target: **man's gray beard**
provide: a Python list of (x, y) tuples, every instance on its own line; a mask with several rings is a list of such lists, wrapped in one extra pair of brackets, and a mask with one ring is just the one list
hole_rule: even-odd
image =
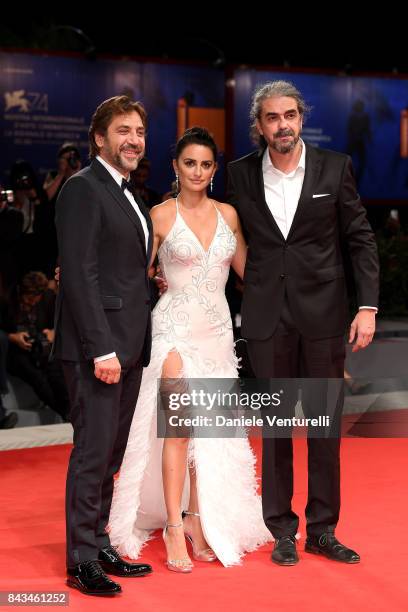
[(276, 141), (272, 142), (272, 148), (279, 153), (284, 154), (291, 153), (289, 152), (293, 151), (296, 145), (299, 140), (299, 136), (295, 137), (290, 143), (285, 144), (281, 144), (277, 142)]
[[(121, 157), (120, 154), (118, 154), (114, 156), (115, 163), (116, 163), (118, 167), (122, 168), (124, 171), (129, 172), (133, 171), (137, 168), (139, 160), (140, 159), (136, 159), (135, 162), (129, 162), (128, 161), (129, 166), (125, 166)], [(134, 167), (133, 164), (133, 163), (134, 163)]]

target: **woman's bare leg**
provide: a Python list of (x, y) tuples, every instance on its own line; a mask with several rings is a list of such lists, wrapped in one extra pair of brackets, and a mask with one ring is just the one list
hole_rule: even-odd
[[(166, 437), (164, 440), (162, 460), (162, 471), (164, 496), (167, 512), (167, 525), (177, 525), (182, 522), (181, 513), (181, 503), (186, 474), (188, 444), (189, 438), (176, 438)], [(182, 361), (180, 355), (176, 352), (170, 352), (163, 365), (162, 376), (162, 397), (176, 390), (182, 383), (180, 376), (182, 369)], [(167, 552), (168, 560), (174, 560), (189, 559), (185, 540), (183, 526), (177, 528), (169, 526), (167, 530), (165, 541)], [(174, 379), (180, 379), (179, 386)], [(167, 384), (166, 379), (169, 379)]]

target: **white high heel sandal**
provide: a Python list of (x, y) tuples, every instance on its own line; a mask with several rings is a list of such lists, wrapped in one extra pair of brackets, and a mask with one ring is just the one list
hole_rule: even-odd
[[(182, 573), (191, 573), (193, 566), (193, 564), (188, 556), (180, 559), (167, 559), (165, 563), (170, 571)], [(183, 527), (183, 521), (178, 524), (168, 524), (164, 527), (162, 536), (167, 550), (166, 541), (166, 536), (168, 527), (176, 528)]]
[[(217, 557), (213, 550), (209, 547), (201, 550), (197, 550), (193, 540), (192, 535), (185, 531), (185, 536), (192, 545), (193, 554), (193, 558), (198, 561), (211, 562), (217, 560)], [(200, 514), (195, 512), (183, 511), (182, 514), (182, 518), (189, 515), (193, 516), (200, 517)]]

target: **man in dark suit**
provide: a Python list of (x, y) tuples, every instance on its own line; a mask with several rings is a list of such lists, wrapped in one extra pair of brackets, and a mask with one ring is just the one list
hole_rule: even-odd
[[(359, 310), (351, 325), (349, 338), (354, 351), (368, 346), (374, 334), (378, 295), (378, 264), (376, 244), (363, 207), (357, 192), (350, 158), (342, 154), (305, 145), (299, 136), (307, 107), (300, 93), (290, 82), (276, 81), (260, 86), (253, 96), (251, 113), (252, 131), (260, 150), (229, 164), (229, 201), (236, 206), (248, 238), (248, 256), (245, 270), (242, 312), (242, 334), (246, 339), (251, 364), (257, 378), (343, 378), (345, 353), (344, 338), (347, 322), (347, 299), (344, 272), (343, 250), (347, 247), (351, 260), (357, 291)], [(339, 435), (330, 437), (308, 437), (308, 500), (306, 509), (307, 529), (306, 551), (324, 555), (335, 560), (354, 564), (361, 559), (357, 553), (338, 542), (334, 534), (340, 511), (340, 440)], [(294, 565), (298, 560), (295, 537), (299, 520), (291, 507), (293, 491), (293, 469), (292, 438), (288, 437), (263, 438), (263, 509), (265, 522), (275, 538), (272, 560), (281, 565)]]
[(146, 114), (142, 105), (123, 95), (105, 101), (96, 109), (89, 131), (91, 165), (77, 173), (65, 183), (56, 204), (56, 220), (61, 268), (60, 283), (56, 312), (54, 355), (62, 361), (70, 398), (72, 423), (74, 428), (74, 444), (68, 468), (66, 500), (67, 552), (67, 584), (88, 594), (109, 595), (120, 592), (121, 586), (109, 579), (104, 572), (121, 576), (140, 576), (151, 572), (150, 565), (125, 563), (112, 546), (105, 530), (108, 521), (113, 491), (113, 477), (121, 465), (140, 385), (143, 366), (149, 363), (151, 339), (148, 270), (152, 244), (152, 228), (149, 214), (142, 202), (134, 197), (132, 185), (126, 181), (144, 154), (146, 122)]

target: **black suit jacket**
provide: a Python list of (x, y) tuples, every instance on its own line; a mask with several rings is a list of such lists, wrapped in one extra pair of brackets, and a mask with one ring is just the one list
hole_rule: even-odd
[(149, 231), (149, 246), (146, 254), (144, 233), (138, 216), (124, 193), (103, 165), (94, 159), (90, 166), (82, 170), (68, 180), (61, 191), (56, 204), (56, 221), (61, 269), (60, 286), (56, 309), (54, 355), (60, 359), (77, 361), (89, 360), (115, 351), (123, 368), (130, 365), (143, 356), (143, 365), (149, 364), (151, 336), (149, 283), (147, 274), (152, 246), (152, 226), (149, 214), (142, 202), (138, 201), (139, 207), (146, 219)]
[[(343, 154), (306, 146), (306, 164), (303, 186), (294, 219), (286, 240), (279, 229), (265, 200), (262, 166), (262, 152), (254, 152), (228, 165), (228, 199), (237, 209), (247, 236), (249, 249), (244, 278), (244, 291), (242, 309), (242, 333), (245, 338), (262, 340), (268, 338), (273, 334), (279, 320), (286, 290), (291, 312), (298, 329), (306, 337), (314, 339), (343, 335), (347, 324), (347, 298), (342, 250), (347, 247), (351, 258), (359, 306), (377, 306), (379, 269), (376, 243), (363, 206), (357, 192), (350, 158)], [(330, 194), (314, 199), (313, 194)]]

